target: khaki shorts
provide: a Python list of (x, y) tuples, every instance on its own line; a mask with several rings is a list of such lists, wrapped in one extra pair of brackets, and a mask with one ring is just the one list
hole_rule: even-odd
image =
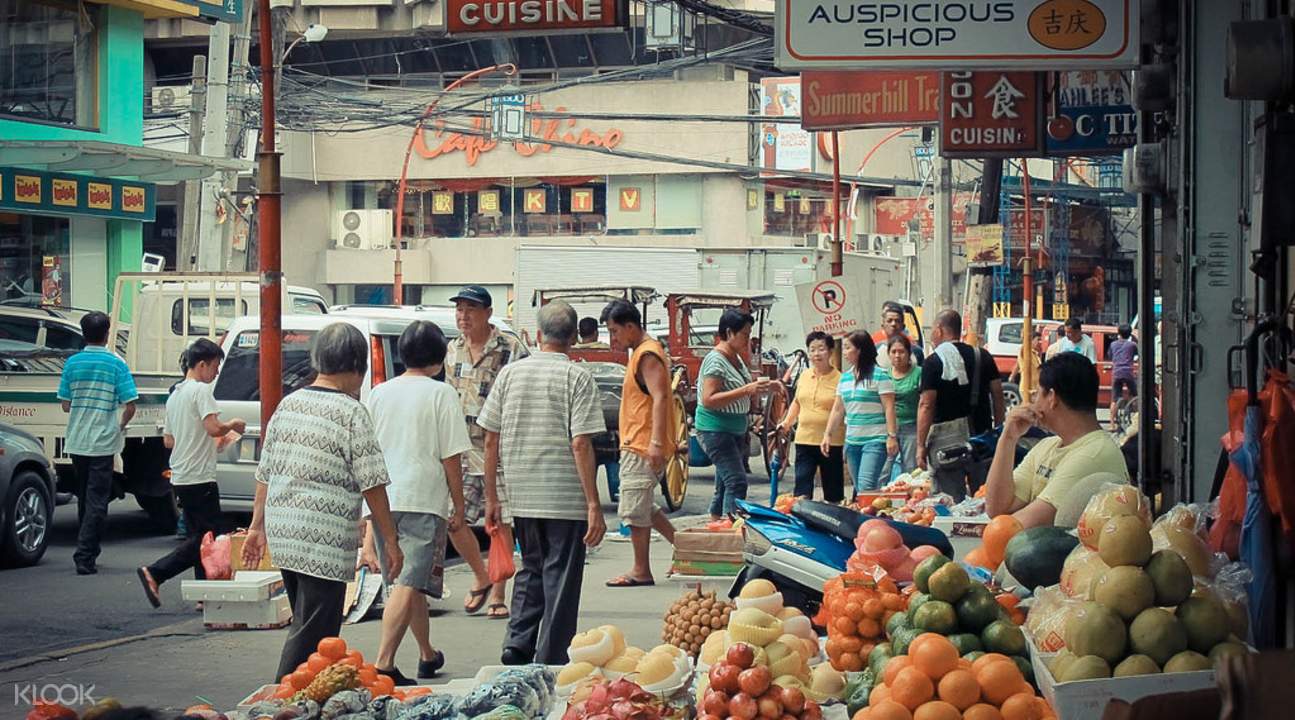
[(651, 527), (653, 514), (658, 510), (654, 500), (659, 484), (660, 476), (652, 471), (648, 461), (637, 453), (627, 450), (622, 452), (620, 463), (620, 491), (618, 507), (618, 514), (623, 524), (632, 527)]
[[(410, 587), (434, 598), (442, 598), (448, 525), (445, 519), (430, 513), (391, 511), (392, 521), (396, 528), (397, 542), (404, 559), (402, 569), (394, 584)], [(375, 534), (376, 549), (384, 577), (388, 575), (386, 563), (386, 553), (381, 534)]]
[[(485, 506), (484, 475), (464, 474), (463, 479), (463, 487), (465, 499), (465, 524), (474, 525), (483, 521)], [(504, 525), (512, 525), (512, 519), (508, 491), (504, 475), (501, 471), (497, 476), (497, 493), (501, 507), (501, 519)]]

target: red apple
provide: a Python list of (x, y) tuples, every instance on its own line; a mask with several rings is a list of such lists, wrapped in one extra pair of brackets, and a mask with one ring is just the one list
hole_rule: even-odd
[(737, 643), (730, 647), (726, 654), (726, 661), (742, 670), (751, 668), (754, 663), (755, 655), (754, 648), (748, 644), (742, 643)]
[(729, 698), (727, 694), (714, 688), (708, 688), (704, 696), (702, 704), (702, 709), (705, 713), (718, 716), (722, 718), (728, 715), (728, 706)]
[(787, 713), (798, 716), (801, 714), (805, 707), (806, 699), (804, 693), (797, 688), (784, 688), (781, 694), (781, 701)]
[(769, 697), (760, 697), (757, 703), (760, 717), (766, 720), (779, 720), (784, 712), (781, 703)]
[(731, 695), (740, 691), (739, 676), (741, 671), (737, 666), (727, 663), (718, 663), (709, 670), (710, 687)]
[(806, 700), (801, 716), (801, 720), (822, 720), (823, 715), (821, 708), (815, 700)]
[(763, 696), (776, 701), (781, 705), (782, 700), (781, 695), (784, 689), (780, 686), (772, 683), (763, 695)]
[(750, 695), (745, 693), (739, 692), (730, 699), (729, 704), (729, 712), (732, 716), (741, 720), (754, 720), (758, 713), (758, 707), (754, 698)]
[(798, 720), (800, 719), (795, 716), (787, 714), (783, 714), (781, 720)]
[(702, 714), (698, 716), (697, 720), (723, 720), (722, 716), (718, 716), (711, 714)]
[(742, 691), (754, 697), (758, 697), (764, 694), (768, 689), (772, 680), (771, 672), (767, 667), (757, 666), (742, 671), (739, 676), (739, 684)]

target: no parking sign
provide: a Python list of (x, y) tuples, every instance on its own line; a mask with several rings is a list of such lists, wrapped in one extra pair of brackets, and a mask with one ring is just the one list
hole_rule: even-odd
[(808, 331), (821, 331), (835, 337), (844, 337), (854, 332), (865, 330), (862, 321), (862, 294), (848, 285), (845, 277), (800, 284), (796, 286), (798, 304), (800, 308), (804, 325)]

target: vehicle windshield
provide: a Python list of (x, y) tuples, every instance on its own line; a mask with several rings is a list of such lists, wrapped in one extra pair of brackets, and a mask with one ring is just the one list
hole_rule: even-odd
[[(214, 399), (228, 401), (256, 401), (260, 399), (259, 357), (260, 339), (260, 330), (252, 329), (241, 332), (236, 338), (223, 364), (213, 391)], [(303, 331), (285, 331), (283, 335), (283, 392), (285, 396), (309, 384), (315, 376), (310, 364), (310, 352), (318, 330)]]

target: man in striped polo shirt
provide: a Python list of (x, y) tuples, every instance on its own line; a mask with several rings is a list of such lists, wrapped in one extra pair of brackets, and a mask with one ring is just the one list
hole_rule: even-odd
[(82, 351), (69, 358), (64, 367), (57, 395), (65, 412), (70, 414), (64, 449), (72, 460), (77, 480), (79, 531), (74, 558), (77, 575), (96, 574), (96, 560), (100, 552), (100, 538), (112, 492), (114, 457), (124, 448), (124, 429), (135, 414), (138, 395), (132, 375), (125, 362), (107, 348), (111, 323), (107, 315), (96, 311), (85, 315), (80, 322), (86, 345)]

